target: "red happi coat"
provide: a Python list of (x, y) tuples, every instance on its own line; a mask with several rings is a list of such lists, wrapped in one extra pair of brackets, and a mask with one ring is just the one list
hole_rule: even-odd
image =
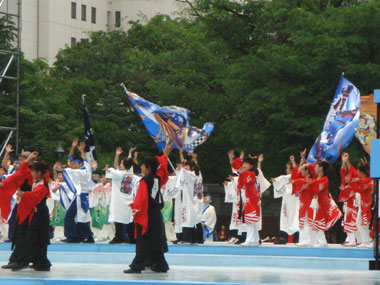
[(343, 169), (342, 168), (340, 172), (341, 178), (341, 185), (345, 187), (340, 191), (339, 200), (339, 202), (344, 202), (345, 208), (343, 224), (344, 228), (344, 232), (349, 233), (353, 233), (358, 230), (356, 224), (357, 220), (357, 208), (354, 203), (355, 199), (355, 193), (353, 188), (349, 183), (347, 184), (345, 179), (346, 173), (347, 175), (347, 170)]
[(246, 224), (250, 224), (254, 223), (259, 222), (261, 213), (260, 204), (260, 194), (256, 182), (256, 173), (253, 171), (244, 171), (239, 175), (238, 186), (237, 185), (238, 191), (245, 190), (245, 202), (243, 206), (243, 210), (244, 218), (243, 222)]
[(37, 205), (45, 198), (50, 197), (50, 192), (47, 186), (43, 180), (38, 183), (34, 185), (32, 191), (26, 191), (22, 197), (21, 196), (20, 202), (18, 206), (17, 211), (18, 224), (20, 225), (24, 222), (27, 217), (30, 223), (34, 215)]
[(369, 226), (372, 214), (371, 212), (372, 200), (373, 183), (371, 178), (369, 177), (363, 178), (359, 178), (356, 169), (352, 166), (351, 165), (350, 171), (354, 172), (353, 173), (353, 177), (360, 180), (351, 182), (353, 188), (355, 192), (356, 193), (360, 193), (361, 201), (361, 226)]
[(311, 191), (317, 196), (318, 202), (318, 207), (315, 216), (313, 226), (313, 231), (326, 231), (330, 229), (337, 221), (342, 215), (341, 211), (340, 211), (328, 190), (329, 186), (329, 182), (327, 176), (324, 176), (317, 179), (313, 179), (311, 183)]
[[(148, 212), (149, 201), (151, 198), (149, 195), (148, 186), (144, 179), (141, 179), (139, 185), (136, 196), (135, 201), (130, 205), (133, 210), (138, 210), (138, 212), (134, 214), (133, 218), (135, 223), (142, 226), (142, 235), (146, 234), (148, 230), (148, 221), (149, 217)], [(156, 174), (160, 179), (160, 188), (166, 184), (168, 180), (168, 158), (164, 155), (160, 156), (156, 156), (156, 158), (160, 164)], [(135, 227), (135, 236), (137, 239), (137, 227)]]
[(12, 197), (15, 193), (25, 182), (32, 186), (33, 182), (33, 178), (31, 175), (29, 167), (27, 162), (24, 162), (20, 167), (18, 171), (5, 179), (2, 183), (4, 185), (0, 189), (0, 202), (1, 216), (3, 220), (7, 220), (9, 215), (11, 211), (11, 205)]
[[(300, 203), (299, 214), (299, 225), (300, 229), (304, 228), (305, 223), (308, 222), (309, 225), (312, 226), (313, 218), (313, 210), (310, 206), (313, 197), (313, 193), (309, 189), (309, 185), (306, 180), (299, 171), (298, 167), (294, 167), (291, 176), (291, 180), (293, 181), (292, 188), (292, 195), (298, 195)], [(307, 214), (308, 219), (306, 222), (306, 215)]]

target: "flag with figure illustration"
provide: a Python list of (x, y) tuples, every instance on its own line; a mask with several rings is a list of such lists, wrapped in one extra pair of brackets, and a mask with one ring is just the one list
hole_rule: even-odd
[(376, 139), (377, 131), (377, 105), (374, 101), (374, 96), (375, 95), (371, 94), (366, 96), (361, 96), (360, 118), (355, 136), (356, 136), (362, 145), (365, 151), (370, 155), (370, 148), (372, 139)]
[(332, 164), (341, 154), (343, 150), (352, 140), (355, 134), (360, 114), (360, 92), (352, 83), (342, 76), (341, 77), (328, 113), (322, 132), (316, 140), (308, 155), (307, 162), (314, 163), (319, 159), (323, 159)]
[(190, 127), (189, 120), (190, 111), (184, 108), (173, 106), (167, 106), (161, 107), (146, 100), (134, 93), (129, 91), (123, 86), (126, 93), (131, 103), (143, 122), (149, 134), (153, 138), (160, 151), (168, 144), (173, 144), (174, 148), (180, 149), (184, 149), (187, 151), (192, 151), (197, 147), (205, 142), (209, 137), (214, 128), (214, 124), (209, 122), (205, 123), (202, 129), (191, 126)]

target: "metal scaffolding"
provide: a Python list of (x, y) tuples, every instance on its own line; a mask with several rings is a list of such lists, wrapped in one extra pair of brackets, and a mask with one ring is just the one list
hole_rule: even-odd
[[(5, 66), (0, 66), (0, 91), (1, 89), (1, 83), (6, 80), (12, 81), (12, 84), (15, 84), (16, 90), (16, 96), (15, 101), (16, 107), (15, 122), (16, 120), (15, 126), (0, 126), (0, 132), (7, 132), (8, 134), (3, 142), (0, 142), (0, 157), (5, 149), (5, 148), (12, 136), (15, 135), (15, 152), (16, 156), (18, 155), (19, 145), (19, 124), (20, 102), (20, 76), (21, 54), (21, 14), (22, 0), (17, 0), (17, 13), (12, 13), (9, 11), (8, 2), (10, 0), (0, 0), (0, 17), (5, 17), (7, 22), (8, 20), (12, 20), (16, 25), (15, 41), (11, 44), (9, 48), (4, 49), (0, 49), (0, 57), (4, 59), (6, 63)], [(8, 69), (15, 64), (15, 75), (11, 76), (7, 75)]]

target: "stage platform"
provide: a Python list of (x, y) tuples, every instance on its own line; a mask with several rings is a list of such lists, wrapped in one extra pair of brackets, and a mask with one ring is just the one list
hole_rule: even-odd
[[(110, 245), (105, 243), (89, 244), (72, 244), (54, 243), (48, 247), (49, 258), (53, 264), (51, 272), (35, 272), (31, 269), (15, 272), (0, 269), (0, 284), (119, 284), (123, 283), (132, 284), (242, 284), (250, 283), (261, 284), (343, 284), (376, 284), (380, 279), (380, 272), (368, 271), (369, 262), (372, 258), (374, 252), (370, 249), (346, 248), (339, 245), (332, 245), (328, 248), (301, 248), (294, 245), (282, 245), (264, 244), (259, 247), (247, 247), (217, 243), (210, 245), (169, 245), (169, 252), (165, 255), (171, 269), (167, 274), (155, 273), (148, 270), (141, 274), (129, 275), (123, 274), (123, 270), (127, 269), (134, 256), (135, 246), (127, 244)], [(0, 262), (6, 264), (10, 254), (10, 243), (0, 243)]]

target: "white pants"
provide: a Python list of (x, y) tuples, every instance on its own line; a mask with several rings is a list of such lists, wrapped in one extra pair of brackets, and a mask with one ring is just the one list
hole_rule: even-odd
[(303, 228), (299, 230), (299, 244), (302, 245), (309, 245), (311, 241), (310, 240), (311, 229), (308, 222), (308, 216), (306, 212), (304, 227)]
[(247, 224), (246, 228), (247, 230), (247, 234), (246, 241), (244, 242), (249, 243), (253, 243), (258, 244), (260, 239), (258, 231), (259, 227), (259, 223), (254, 223), (250, 224)]
[(361, 226), (361, 207), (359, 207), (357, 222), (357, 227), (358, 231), (357, 232), (359, 233), (361, 241), (358, 240), (358, 243), (367, 243), (371, 242), (370, 235), (370, 233), (369, 226)]
[(310, 240), (311, 245), (327, 245), (327, 241), (325, 236), (325, 232), (323, 231), (311, 231)]

